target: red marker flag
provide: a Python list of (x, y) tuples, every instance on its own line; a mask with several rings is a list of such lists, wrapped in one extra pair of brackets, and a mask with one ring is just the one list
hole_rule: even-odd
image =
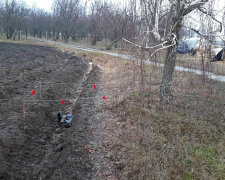
[(103, 96), (103, 99), (107, 100), (106, 96)]
[(94, 90), (96, 90), (96, 84), (94, 84)]
[(33, 96), (36, 95), (36, 92), (34, 88), (32, 91), (32, 94)]
[(62, 106), (65, 106), (65, 102), (66, 101), (62, 100)]

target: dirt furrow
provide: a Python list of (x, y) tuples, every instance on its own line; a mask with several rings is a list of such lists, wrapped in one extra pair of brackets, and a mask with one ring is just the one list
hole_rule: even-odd
[[(7, 73), (7, 78), (3, 77), (0, 81), (1, 85), (0, 94), (0, 115), (1, 120), (0, 137), (0, 177), (4, 179), (25, 179), (29, 180), (34, 179), (76, 179), (74, 174), (78, 174), (81, 178), (86, 179), (91, 177), (91, 173), (86, 174), (92, 170), (91, 161), (88, 157), (88, 149), (86, 152), (89, 143), (90, 133), (90, 125), (81, 117), (87, 112), (81, 112), (82, 108), (79, 104), (79, 100), (78, 96), (82, 96), (82, 91), (92, 91), (90, 89), (86, 90), (83, 87), (88, 78), (87, 72), (92, 74), (91, 67), (86, 60), (75, 56), (71, 59), (71, 54), (63, 53), (58, 51), (54, 48), (30, 45), (21, 45), (6, 43), (0, 43), (1, 50), (0, 57), (0, 63), (2, 67), (8, 67), (1, 70), (1, 75)], [(23, 119), (23, 105), (22, 101), (24, 92), (29, 92), (32, 87), (25, 86), (34, 82), (39, 82), (40, 78), (44, 82), (48, 82), (53, 79), (50, 84), (46, 83), (42, 83), (42, 99), (39, 99), (39, 89), (37, 89), (37, 95), (28, 98), (33, 101), (26, 101), (26, 120)], [(64, 113), (70, 110), (74, 115), (72, 127), (68, 129), (60, 128), (57, 123), (57, 118), (56, 114), (60, 111)], [(56, 102), (60, 99), (74, 99), (70, 102), (66, 101), (66, 107), (62, 106), (60, 101)], [(60, 61), (66, 57), (70, 57), (68, 61)], [(24, 84), (19, 76), (22, 72)], [(95, 105), (89, 106), (93, 109)], [(23, 58), (25, 52), (26, 59)], [(89, 100), (86, 99), (88, 104)]]

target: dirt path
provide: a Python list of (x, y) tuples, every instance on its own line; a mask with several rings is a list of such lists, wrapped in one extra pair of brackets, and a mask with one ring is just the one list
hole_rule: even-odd
[[(50, 41), (51, 40), (39, 39), (30, 37), (28, 38), (37, 41), (45, 42), (53, 44), (57, 44), (62, 46), (72, 48), (81, 50), (91, 52), (104, 54), (130, 60), (138, 60), (136, 57), (128, 55), (116, 53), (100, 50), (78, 46), (72, 44), (68, 44), (60, 42)], [(211, 79), (223, 82), (225, 82), (225, 76), (206, 71), (202, 71), (201, 69), (194, 68), (190, 68), (179, 66), (175, 66), (175, 70), (177, 71), (186, 72), (190, 72), (199, 75), (204, 75)], [(165, 65), (162, 63), (156, 62), (148, 60), (141, 60), (143, 61), (147, 64), (151, 64), (156, 65), (160, 67), (162, 67)]]

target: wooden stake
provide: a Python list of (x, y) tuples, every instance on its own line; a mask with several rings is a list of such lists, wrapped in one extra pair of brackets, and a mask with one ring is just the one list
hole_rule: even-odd
[(26, 118), (26, 111), (25, 100), (24, 98), (23, 105), (23, 117), (25, 121)]
[(41, 98), (41, 81), (39, 82), (40, 84), (40, 100)]

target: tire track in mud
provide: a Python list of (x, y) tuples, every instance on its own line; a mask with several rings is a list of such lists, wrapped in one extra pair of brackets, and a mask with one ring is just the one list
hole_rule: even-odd
[(69, 107), (67, 111), (70, 115), (72, 112), (72, 110), (77, 101), (81, 94), (83, 89), (84, 84), (87, 80), (90, 73), (93, 69), (93, 63), (91, 62), (89, 62), (88, 69), (86, 73), (85, 73), (83, 78), (80, 84), (79, 85), (77, 90), (75, 94), (77, 95), (77, 98), (74, 99), (69, 102), (73, 104), (70, 106), (70, 109)]
[(101, 77), (101, 69), (97, 66), (93, 65), (93, 68), (89, 75), (85, 77), (86, 81), (84, 81), (79, 97), (76, 101), (74, 108), (72, 109), (72, 113), (74, 117), (73, 122), (71, 128), (62, 130), (57, 135), (58, 129), (56, 133), (56, 136), (63, 133), (63, 139), (65, 140), (63, 144), (63, 149), (60, 150), (60, 146), (59, 145), (60, 155), (57, 160), (57, 164), (52, 173), (51, 177), (46, 177), (46, 179), (59, 180), (101, 180), (108, 179), (112, 180), (116, 179), (113, 175), (114, 172), (107, 153), (102, 148), (102, 144), (105, 119), (105, 114), (99, 114), (98, 111), (104, 107), (104, 101), (101, 96), (103, 92), (98, 90), (93, 90), (93, 87), (89, 84), (97, 83)]
[[(57, 179), (62, 173), (61, 174), (54, 177), (54, 173), (59, 166), (63, 166), (63, 165), (68, 162), (64, 160), (70, 160), (62, 155), (62, 153), (66, 153), (62, 150), (72, 144), (68, 141), (64, 141), (65, 139), (69, 139), (67, 137), (72, 140), (71, 136), (71, 132), (68, 131), (71, 129), (66, 129), (56, 128), (56, 132), (53, 134), (52, 141), (51, 141), (45, 156), (40, 164), (35, 168), (34, 173), (34, 179), (48, 179), (52, 178), (53, 179)], [(94, 63), (90, 62), (88, 64), (88, 68), (81, 81), (77, 84), (76, 83), (77, 88), (74, 87), (74, 89), (78, 89), (73, 93), (75, 96), (75, 98), (70, 100), (70, 102), (67, 102), (71, 105), (62, 113), (70, 114), (73, 114), (73, 109), (81, 95), (84, 88), (84, 85), (93, 69), (93, 64)], [(64, 175), (59, 179), (67, 179)], [(74, 117), (72, 123), (72, 124), (76, 124)], [(71, 179), (71, 177), (68, 178)], [(66, 151), (68, 150), (67, 148)], [(54, 178), (51, 177), (53, 176)]]
[(52, 179), (73, 179), (86, 180), (91, 179), (95, 173), (93, 170), (94, 163), (91, 158), (91, 154), (90, 150), (91, 150), (90, 142), (92, 138), (92, 131), (90, 121), (91, 118), (94, 122), (95, 120), (96, 104), (95, 99), (98, 91), (94, 91), (88, 84), (99, 80), (100, 72), (97, 66), (94, 66), (93, 70), (90, 73), (87, 79), (83, 85), (83, 89), (79, 97), (76, 102), (75, 107), (72, 112), (74, 116), (72, 127), (68, 129), (68, 133), (69, 137), (66, 142), (67, 150), (63, 152), (63, 155), (59, 161), (60, 163), (63, 159), (67, 159), (66, 163), (65, 163), (54, 172)]

